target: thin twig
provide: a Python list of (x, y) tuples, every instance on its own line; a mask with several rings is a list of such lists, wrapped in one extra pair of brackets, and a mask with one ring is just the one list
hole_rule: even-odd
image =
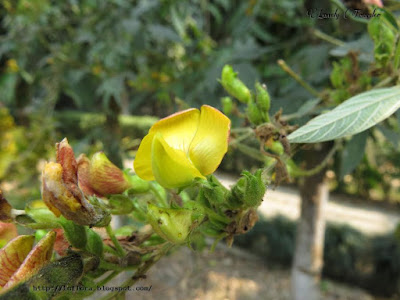
[(302, 86), (314, 96), (318, 98), (320, 98), (320, 93), (305, 81), (287, 65), (285, 61), (281, 59), (280, 58), (277, 62), (280, 67), (288, 74), (294, 79)]

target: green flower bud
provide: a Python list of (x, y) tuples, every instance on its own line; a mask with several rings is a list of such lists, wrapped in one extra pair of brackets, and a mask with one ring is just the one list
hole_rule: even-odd
[(254, 103), (251, 99), (248, 103), (247, 110), (247, 116), (251, 123), (255, 124), (253, 125), (258, 125), (262, 124), (264, 119), (262, 114), (256, 103)]
[(270, 96), (267, 90), (264, 86), (257, 82), (255, 85), (256, 91), (257, 93), (256, 98), (256, 102), (260, 110), (266, 114), (269, 112), (270, 106)]
[(161, 208), (149, 203), (147, 217), (149, 222), (157, 234), (164, 239), (172, 243), (177, 244), (181, 244), (186, 242), (194, 224), (192, 218), (193, 210), (185, 209), (181, 209)]
[(394, 49), (396, 36), (392, 29), (391, 29), (389, 24), (384, 20), (383, 21), (377, 18), (370, 19), (368, 26), (368, 31), (375, 44), (374, 51), (375, 58), (377, 62), (382, 64), (386, 64), (392, 53)]
[(222, 99), (221, 97), (221, 101), (222, 109), (223, 113), (228, 116), (232, 113), (233, 109), (233, 102), (231, 98), (229, 97), (223, 97)]
[(251, 95), (250, 91), (242, 81), (237, 78), (237, 73), (234, 72), (233, 68), (229, 65), (225, 65), (223, 68), (221, 76), (221, 83), (227, 92), (232, 96), (238, 99), (240, 102), (247, 103), (251, 100)]
[(271, 137), (265, 144), (265, 146), (273, 152), (279, 155), (282, 155), (284, 152), (284, 148), (282, 144), (278, 141), (274, 141)]
[(245, 171), (242, 174), (242, 178), (240, 178), (236, 184), (232, 189), (232, 193), (231, 197), (238, 202), (242, 202), (246, 207), (256, 207), (260, 205), (266, 190), (265, 186), (261, 179), (262, 170), (258, 170), (254, 175), (249, 172)]
[(207, 199), (210, 204), (213, 205), (219, 205), (225, 202), (226, 194), (227, 193), (225, 188), (221, 186), (208, 182), (208, 184), (203, 186), (204, 195)]

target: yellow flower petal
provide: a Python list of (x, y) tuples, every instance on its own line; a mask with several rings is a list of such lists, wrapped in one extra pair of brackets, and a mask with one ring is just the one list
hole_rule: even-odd
[(156, 180), (163, 186), (169, 188), (181, 187), (190, 184), (193, 179), (197, 177), (204, 178), (201, 173), (197, 170), (189, 160), (184, 152), (170, 147), (164, 139), (160, 132), (154, 136), (152, 147), (152, 169)]
[(186, 153), (188, 152), (191, 143), (196, 133), (199, 121), (200, 113), (198, 109), (189, 109), (184, 111), (176, 113), (159, 121), (153, 125), (149, 132), (150, 133), (156, 133), (158, 132), (162, 134), (163, 138), (171, 148), (178, 149)]
[(134, 161), (134, 169), (136, 174), (142, 179), (150, 181), (155, 179), (154, 175), (153, 175), (151, 159), (152, 155), (151, 152), (153, 139), (154, 137), (154, 133), (150, 133), (144, 137), (140, 145)]
[(201, 108), (200, 120), (196, 134), (190, 146), (189, 155), (192, 162), (203, 175), (208, 175), (214, 172), (219, 165), (228, 148), (228, 140), (230, 128), (230, 120), (226, 116), (216, 109), (207, 105), (203, 105)]

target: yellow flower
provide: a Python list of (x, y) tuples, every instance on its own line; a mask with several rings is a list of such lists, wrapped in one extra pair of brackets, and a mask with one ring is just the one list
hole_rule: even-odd
[(182, 187), (188, 185), (196, 178), (201, 178), (212, 173), (216, 170), (227, 150), (230, 127), (230, 120), (226, 116), (216, 109), (207, 105), (203, 105), (200, 112), (198, 109), (189, 109), (172, 115), (159, 121), (153, 125), (142, 141), (137, 153), (134, 163), (135, 171), (140, 178), (147, 180), (156, 180), (163, 186), (169, 188)]

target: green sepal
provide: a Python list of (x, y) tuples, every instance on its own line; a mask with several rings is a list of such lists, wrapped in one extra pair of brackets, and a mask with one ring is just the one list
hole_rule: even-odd
[(103, 257), (103, 242), (101, 237), (94, 231), (92, 229), (86, 228), (87, 241), (85, 249), (89, 252), (99, 257)]
[(109, 201), (110, 210), (111, 214), (116, 215), (121, 215), (128, 214), (133, 211), (134, 207), (134, 206), (129, 197), (121, 194), (117, 194), (119, 195), (114, 195), (110, 196)]
[(145, 193), (149, 191), (150, 187), (150, 183), (147, 181), (140, 178), (139, 176), (135, 175), (129, 175), (128, 178), (129, 182), (131, 183), (132, 187), (127, 190), (128, 195), (133, 195)]
[(185, 243), (192, 229), (194, 224), (193, 217), (193, 211), (188, 209), (176, 209), (164, 208), (158, 207), (152, 204), (149, 204), (148, 207), (147, 217), (148, 221), (151, 225), (156, 233), (161, 237), (166, 240), (174, 244), (180, 244)]
[(64, 230), (64, 234), (70, 244), (74, 247), (80, 249), (84, 249), (87, 243), (87, 235), (85, 227), (77, 224), (64, 218), (65, 217), (60, 217), (59, 222), (63, 228)]

